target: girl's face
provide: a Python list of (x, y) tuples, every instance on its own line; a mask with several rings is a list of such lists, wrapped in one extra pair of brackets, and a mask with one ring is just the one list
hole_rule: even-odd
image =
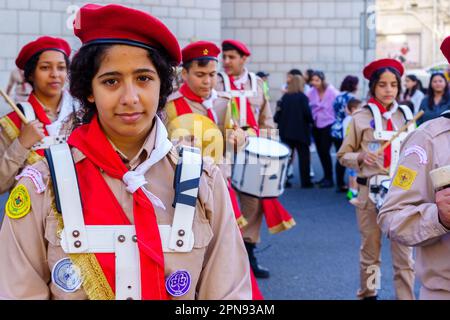
[(319, 77), (315, 75), (311, 77), (311, 82), (310, 84), (315, 88), (318, 90), (322, 88), (323, 84), (323, 82), (320, 77)]
[(383, 106), (388, 107), (393, 103), (397, 96), (399, 91), (398, 82), (395, 74), (389, 71), (384, 71), (386, 72), (382, 73), (379, 80), (375, 86), (375, 97)]
[(36, 93), (47, 97), (53, 97), (61, 95), (67, 76), (67, 67), (64, 54), (58, 51), (48, 50), (41, 54), (35, 69), (31, 77), (33, 84), (33, 88)]
[(436, 76), (432, 79), (431, 86), (432, 88), (435, 93), (443, 93), (446, 88), (446, 84), (444, 78), (441, 76)]
[(417, 83), (417, 82), (410, 79), (411, 78), (406, 77), (405, 80), (405, 84), (406, 88), (411, 90)]
[(145, 137), (151, 129), (158, 106), (161, 82), (155, 66), (148, 56), (148, 51), (141, 48), (124, 45), (114, 45), (106, 51), (97, 73), (92, 80), (92, 95), (87, 99), (92, 103), (96, 104), (100, 123), (107, 136), (114, 141), (114, 137)]

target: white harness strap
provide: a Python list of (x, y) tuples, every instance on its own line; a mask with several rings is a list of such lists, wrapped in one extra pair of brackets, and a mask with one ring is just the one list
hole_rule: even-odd
[(186, 146), (182, 146), (181, 155), (177, 168), (175, 176), (175, 213), (170, 234), (168, 250), (178, 252), (188, 252), (192, 251), (194, 240), (194, 236), (192, 230), (192, 225), (195, 212), (198, 189), (200, 179), (202, 163), (202, 157), (199, 149)]
[[(61, 235), (61, 245), (65, 253), (115, 253), (116, 259), (116, 300), (127, 299), (141, 299), (140, 261), (134, 225), (85, 226), (75, 168), (69, 146), (64, 144), (50, 146), (48, 159), (54, 184), (56, 188), (55, 196), (64, 221), (64, 228)], [(164, 252), (189, 252), (193, 249), (194, 239), (192, 226), (195, 210), (202, 161), (199, 148), (183, 147), (183, 152), (176, 170), (180, 172), (179, 181), (175, 181), (176, 196), (175, 201), (175, 212), (173, 225), (158, 225)]]
[[(67, 137), (63, 135), (50, 135), (45, 137), (41, 140), (41, 141), (32, 146), (32, 150), (47, 149), (52, 145), (65, 143), (67, 139)], [(29, 122), (35, 120), (36, 118), (34, 110), (31, 104), (27, 102), (21, 102), (20, 104), (22, 107), (24, 114), (25, 117)]]
[[(369, 103), (368, 106), (373, 114), (375, 126), (374, 135), (374, 139), (379, 140), (386, 141), (391, 139), (396, 133), (396, 131), (391, 131), (383, 130), (382, 121), (382, 117), (381, 113), (379, 109), (376, 105)], [(392, 141), (391, 146), (391, 159), (390, 174), (391, 178), (392, 178), (397, 166), (400, 154), (401, 144), (409, 133), (415, 130), (415, 125), (411, 124), (408, 128), (406, 132), (402, 132), (397, 138)], [(411, 120), (413, 117), (411, 110), (406, 106), (400, 105), (398, 106), (404, 115), (407, 121)]]
[(240, 115), (239, 124), (241, 127), (247, 125), (247, 109), (246, 107), (248, 98), (255, 97), (257, 96), (257, 78), (255, 74), (251, 72), (248, 73), (250, 78), (251, 90), (231, 90), (231, 85), (229, 77), (225, 72), (218, 73), (222, 76), (224, 83), (224, 90), (232, 96), (230, 97), (235, 97), (239, 98), (240, 111)]
[(65, 227), (62, 236), (67, 245), (67, 253), (83, 253), (88, 251), (89, 245), (84, 221), (82, 208), (76, 173), (70, 149), (67, 143), (49, 146), (50, 156), (47, 157), (52, 173), (53, 182), (56, 188), (55, 197), (57, 200), (57, 204), (62, 215)]
[(36, 118), (34, 110), (32, 106), (29, 102), (21, 102), (20, 105), (22, 106), (23, 112), (25, 117), (29, 122), (35, 120)]

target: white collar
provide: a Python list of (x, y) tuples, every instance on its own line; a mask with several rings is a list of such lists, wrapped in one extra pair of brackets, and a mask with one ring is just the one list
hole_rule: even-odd
[(242, 75), (238, 78), (233, 81), (234, 84), (237, 88), (242, 89), (243, 89), (244, 85), (248, 80), (248, 72), (247, 68), (244, 68), (244, 71)]
[(216, 90), (214, 89), (212, 89), (210, 97), (206, 99), (202, 102), (202, 105), (207, 109), (212, 109), (214, 101), (217, 99), (218, 95)]
[(392, 115), (396, 112), (398, 108), (398, 104), (397, 101), (394, 100), (393, 104), (390, 110), (385, 112), (382, 114), (385, 119), (387, 120), (391, 119)]
[(140, 188), (154, 205), (166, 210), (165, 206), (159, 198), (144, 187), (148, 182), (145, 177), (145, 173), (151, 168), (151, 166), (158, 162), (162, 159), (169, 153), (173, 146), (168, 137), (168, 133), (163, 123), (156, 114), (155, 117), (156, 135), (154, 148), (151, 152), (150, 157), (132, 171), (129, 171), (121, 178), (126, 185), (126, 190), (131, 193), (133, 193)]

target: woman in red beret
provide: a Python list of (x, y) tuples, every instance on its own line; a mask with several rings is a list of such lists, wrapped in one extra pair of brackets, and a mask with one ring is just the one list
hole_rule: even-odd
[(43, 183), (43, 190), (38, 190), (32, 179), (21, 178), (8, 201), (11, 211), (0, 232), (0, 255), (10, 257), (0, 261), (0, 297), (18, 299), (251, 299), (250, 269), (241, 235), (235, 220), (225, 182), (218, 167), (202, 160), (198, 149), (183, 146), (178, 153), (167, 137), (167, 131), (157, 114), (163, 108), (172, 89), (173, 69), (182, 60), (177, 39), (161, 21), (144, 12), (118, 5), (88, 5), (81, 8), (74, 23), (75, 33), (83, 45), (74, 57), (70, 70), (72, 95), (81, 101), (81, 125), (73, 130), (67, 144), (52, 146), (44, 160), (33, 166)]
[(45, 148), (59, 140), (63, 141), (65, 137), (62, 127), (63, 122), (77, 107), (69, 93), (64, 90), (68, 73), (70, 50), (69, 44), (64, 39), (43, 36), (25, 45), (21, 50), (16, 60), (17, 67), (24, 71), (24, 76), (27, 82), (32, 86), (33, 90), (29, 97), (27, 102), (22, 102), (18, 105), (27, 119), (28, 123), (24, 124), (16, 113), (12, 112), (0, 119), (1, 130), (0, 135), (0, 193), (7, 191), (14, 185), (17, 174), (26, 166), (34, 163), (43, 157)]
[[(380, 267), (381, 232), (377, 223), (377, 215), (383, 199), (381, 194), (383, 186), (389, 185), (391, 177), (396, 167), (401, 142), (407, 134), (402, 134), (389, 145), (384, 151), (380, 151), (380, 147), (396, 133), (412, 116), (411, 110), (405, 106), (398, 105), (397, 100), (401, 90), (401, 77), (403, 73), (403, 67), (400, 62), (392, 59), (383, 59), (372, 62), (364, 68), (364, 77), (369, 80), (370, 98), (366, 106), (355, 112), (347, 134), (337, 155), (341, 165), (358, 171), (358, 197), (351, 201), (356, 208), (358, 224), (361, 236), (360, 261), (360, 288), (356, 296), (361, 299), (376, 299), (379, 287)], [(391, 240), (391, 248), (394, 273), (394, 284), (397, 299), (414, 299), (414, 277), (412, 249)], [(409, 126), (408, 131), (413, 130), (415, 126)]]

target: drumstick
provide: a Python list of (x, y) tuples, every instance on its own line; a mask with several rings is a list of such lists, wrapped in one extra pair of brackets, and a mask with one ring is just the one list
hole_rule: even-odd
[(396, 133), (392, 138), (384, 143), (375, 153), (375, 154), (379, 154), (385, 150), (392, 142), (394, 140), (403, 132), (407, 130), (407, 128), (419, 119), (424, 113), (424, 111), (422, 110), (419, 112), (409, 121), (402, 127)]
[(17, 114), (24, 124), (28, 124), (28, 121), (22, 112), (11, 99), (2, 89), (0, 89), (0, 93), (6, 101)]

